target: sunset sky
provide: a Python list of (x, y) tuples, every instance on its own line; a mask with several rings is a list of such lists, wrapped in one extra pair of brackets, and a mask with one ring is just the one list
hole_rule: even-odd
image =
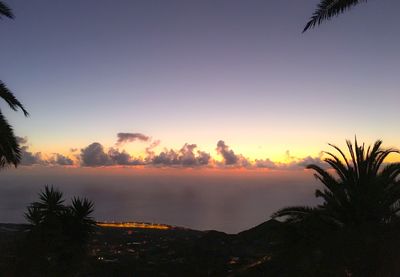
[(140, 133), (151, 137), (151, 141), (138, 141), (119, 147), (134, 156), (143, 155), (150, 142), (159, 141), (158, 153), (165, 148), (179, 150), (185, 143), (196, 144), (198, 148), (218, 159), (217, 142), (221, 139), (236, 153), (251, 159), (269, 159), (280, 162), (286, 162), (287, 152), (296, 157), (317, 156), (321, 150), (326, 150), (328, 142), (340, 144), (357, 134), (360, 139), (370, 143), (378, 138), (382, 138), (387, 146), (397, 146), (400, 134), (397, 128), (400, 79), (398, 75), (400, 37), (398, 13), (399, 3), (393, 0), (373, 1), (302, 35), (301, 30), (318, 1), (280, 1), (276, 3), (265, 1), (71, 1), (28, 1), (16, 0), (9, 2), (16, 14), (16, 20), (3, 20), (0, 25), (3, 39), (0, 48), (2, 55), (1, 77), (30, 111), (31, 117), (27, 119), (2, 106), (20, 137), (27, 137), (31, 152), (56, 153), (71, 156), (70, 148), (82, 149), (94, 142), (99, 142), (107, 149), (116, 145), (117, 133)]
[(395, 0), (370, 1), (302, 35), (302, 29), (316, 6), (317, 0), (283, 0), (279, 1), (237, 0), (158, 0), (132, 1), (78, 0), (64, 1), (42, 0), (6, 0), (16, 14), (16, 20), (1, 20), (1, 78), (23, 103), (31, 114), (29, 118), (9, 110), (3, 102), (0, 106), (13, 126), (23, 146), (25, 166), (67, 165), (95, 167), (100, 171), (106, 166), (162, 167), (231, 168), (302, 169), (308, 162), (320, 162), (320, 151), (329, 149), (327, 143), (344, 144), (346, 137), (371, 143), (380, 137), (387, 147), (400, 147), (399, 109), (400, 21), (398, 14), (400, 3)]

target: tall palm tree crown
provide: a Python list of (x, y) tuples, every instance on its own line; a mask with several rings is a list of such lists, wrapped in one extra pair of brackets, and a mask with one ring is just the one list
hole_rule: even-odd
[[(16, 166), (20, 163), (21, 159), (21, 150), (19, 146), (18, 141), (14, 133), (12, 126), (8, 122), (0, 110), (0, 167), (4, 167), (9, 164)], [(21, 108), (25, 116), (29, 115), (27, 111), (22, 104), (13, 94), (0, 79), (0, 97), (8, 104), (10, 108), (16, 111)], [(7, 5), (0, 1), (0, 20), (4, 17), (13, 19), (14, 15), (10, 8)]]
[(323, 160), (332, 168), (328, 170), (318, 165), (312, 164), (306, 167), (315, 171), (315, 176), (322, 184), (324, 188), (316, 190), (315, 196), (322, 198), (323, 203), (316, 207), (291, 207), (282, 209), (275, 213), (272, 217), (287, 217), (287, 221), (297, 222), (302, 221), (308, 216), (317, 214), (326, 220), (340, 227), (367, 224), (384, 224), (393, 222), (399, 220), (400, 202), (400, 183), (398, 178), (400, 174), (400, 163), (384, 164), (385, 159), (392, 153), (399, 153), (399, 151), (394, 149), (381, 149), (382, 140), (376, 141), (373, 146), (366, 148), (364, 144), (359, 146), (356, 139), (354, 147), (350, 141), (347, 142), (350, 158), (337, 146), (331, 145), (338, 153), (338, 156), (329, 152), (325, 152), (328, 157)]
[(303, 32), (307, 31), (309, 29), (321, 24), (322, 22), (330, 19), (348, 10), (354, 6), (360, 4), (361, 2), (365, 2), (368, 0), (321, 0), (313, 14), (310, 19), (304, 27)]

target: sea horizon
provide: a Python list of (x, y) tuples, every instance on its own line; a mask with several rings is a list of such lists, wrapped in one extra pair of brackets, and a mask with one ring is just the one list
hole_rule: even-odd
[(5, 171), (0, 177), (0, 223), (26, 223), (24, 215), (29, 204), (37, 199), (37, 195), (46, 185), (53, 186), (63, 192), (66, 200), (74, 196), (86, 197), (95, 202), (94, 219), (98, 221), (129, 221), (158, 223), (200, 230), (215, 230), (230, 233), (237, 233), (255, 226), (270, 219), (271, 214), (285, 205), (298, 204), (312, 205), (316, 203), (313, 192), (318, 185), (310, 172), (304, 170), (288, 171), (258, 170), (241, 172), (234, 169), (212, 170), (187, 170), (185, 175), (182, 169), (159, 171), (154, 175), (154, 169), (141, 169), (123, 168), (105, 169), (99, 175), (99, 170), (76, 168), (48, 167), (36, 167)]

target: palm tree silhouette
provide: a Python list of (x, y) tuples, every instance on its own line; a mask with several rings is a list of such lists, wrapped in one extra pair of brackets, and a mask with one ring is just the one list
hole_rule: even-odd
[[(21, 150), (19, 146), (18, 141), (11, 126), (8, 122), (0, 110), (0, 167), (4, 167), (9, 164), (16, 166), (20, 163), (21, 159)], [(19, 107), (22, 110), (25, 116), (29, 115), (27, 111), (22, 104), (13, 94), (1, 80), (0, 83), (0, 96), (10, 107), (12, 109), (16, 111)], [(11, 10), (7, 5), (0, 1), (0, 20), (4, 17), (13, 19), (14, 16)]]
[[(20, 270), (47, 272), (49, 276), (74, 276), (87, 253), (89, 238), (95, 227), (95, 222), (91, 215), (94, 210), (94, 203), (86, 198), (73, 198), (70, 205), (64, 205), (63, 193), (53, 187), (45, 186), (44, 190), (39, 193), (39, 200), (30, 204), (25, 215), (31, 226), (27, 239), (26, 246), (27, 254), (22, 254), (22, 261), (27, 264), (26, 268)], [(35, 253), (35, 259), (32, 258), (32, 253)]]
[(368, 0), (321, 0), (313, 14), (310, 19), (305, 26), (303, 30), (303, 33), (309, 29), (316, 26), (321, 24), (322, 22), (330, 19), (348, 10), (354, 6), (360, 4), (361, 2), (365, 2)]
[(48, 224), (52, 222), (61, 216), (65, 212), (66, 208), (63, 204), (63, 194), (59, 191), (54, 189), (53, 187), (45, 186), (44, 191), (39, 193), (39, 202), (34, 202), (28, 207), (28, 211), (25, 215), (28, 220), (32, 225), (37, 226), (41, 224)]
[(81, 224), (82, 225), (86, 227), (92, 225), (93, 225), (94, 221), (90, 214), (92, 214), (94, 210), (94, 206), (93, 202), (86, 198), (81, 198), (75, 197), (72, 199), (72, 203), (71, 210), (74, 218), (76, 218)]
[(89, 234), (95, 224), (94, 220), (91, 216), (94, 210), (94, 206), (93, 202), (86, 198), (74, 197), (71, 202), (71, 205), (67, 206), (64, 205), (63, 193), (53, 188), (54, 187), (45, 186), (44, 191), (39, 192), (39, 201), (31, 203), (28, 207), (25, 216), (31, 225), (36, 226), (51, 224), (55, 221), (62, 224), (79, 229), (82, 237), (84, 237)]
[[(306, 167), (315, 171), (315, 177), (322, 183), (323, 188), (316, 190), (315, 196), (322, 199), (322, 203), (316, 207), (300, 206), (283, 208), (272, 215), (273, 218), (283, 218), (285, 226), (294, 231), (282, 240), (282, 248), (290, 249), (294, 243), (298, 247), (284, 254), (302, 253), (309, 258), (302, 261), (309, 266), (316, 263), (313, 259), (317, 258), (321, 270), (336, 271), (341, 277), (344, 271), (357, 276), (393, 276), (377, 274), (383, 268), (382, 264), (392, 262), (397, 256), (387, 255), (387, 248), (400, 245), (400, 237), (398, 233), (400, 218), (399, 214), (400, 210), (400, 163), (385, 164), (386, 158), (392, 153), (400, 153), (394, 149), (381, 149), (382, 141), (378, 140), (373, 145), (366, 148), (364, 144), (359, 145), (356, 138), (354, 148), (352, 142), (346, 141), (350, 157), (346, 156), (344, 152), (337, 146), (331, 145), (338, 153), (325, 152), (327, 156), (324, 160), (331, 169), (326, 169), (318, 165), (312, 164)], [(316, 275), (326, 274), (319, 271)], [(383, 256), (386, 260), (382, 261)]]
[(373, 146), (366, 149), (364, 144), (359, 145), (355, 139), (355, 146), (348, 140), (347, 145), (351, 158), (349, 160), (341, 149), (334, 145), (330, 145), (338, 151), (339, 155), (335, 155), (329, 152), (324, 152), (329, 156), (324, 160), (333, 170), (337, 176), (332, 175), (329, 171), (315, 164), (308, 165), (307, 168), (316, 171), (315, 176), (324, 186), (323, 190), (317, 189), (315, 195), (323, 200), (322, 204), (315, 208), (309, 207), (291, 207), (282, 209), (275, 213), (272, 217), (279, 217), (288, 216), (288, 220), (293, 222), (300, 221), (311, 214), (317, 213), (324, 218), (339, 227), (370, 224), (390, 223), (399, 219), (400, 203), (400, 184), (398, 180), (400, 173), (400, 163), (394, 163), (386, 165), (382, 168), (385, 159), (392, 153), (399, 153), (399, 151), (394, 149), (381, 149), (382, 141), (378, 140)]
[(83, 245), (87, 242), (89, 237), (92, 232), (95, 225), (95, 221), (91, 216), (94, 210), (94, 203), (86, 198), (81, 199), (81, 198), (74, 197), (72, 200), (72, 204), (69, 209), (70, 213), (68, 217), (70, 218), (70, 222), (69, 227), (70, 225), (71, 236), (72, 240), (77, 242), (79, 245)]

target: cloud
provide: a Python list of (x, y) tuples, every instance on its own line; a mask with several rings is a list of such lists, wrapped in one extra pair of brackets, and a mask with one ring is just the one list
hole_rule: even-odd
[(37, 164), (46, 164), (46, 163), (42, 158), (41, 152), (31, 153), (33, 152), (28, 151), (28, 146), (21, 146), (21, 160), (20, 165), (25, 165), (27, 166)]
[(148, 147), (146, 147), (145, 151), (149, 159), (153, 158), (155, 154), (153, 150), (155, 148), (160, 144), (160, 140), (155, 140), (157, 141), (153, 141)]
[(104, 148), (103, 147), (100, 143), (94, 142), (85, 148), (81, 149), (81, 156), (80, 154), (81, 165), (86, 166), (92, 167), (101, 166), (112, 165), (112, 161), (107, 153), (104, 152)]
[(308, 156), (299, 160), (297, 163), (297, 165), (304, 168), (311, 164), (313, 164), (325, 169), (329, 168), (329, 167), (328, 163), (324, 162), (324, 161), (322, 158), (322, 153), (319, 153), (321, 154), (317, 157), (314, 157)]
[[(216, 152), (224, 158), (222, 162), (214, 161), (210, 154), (204, 151), (199, 150), (196, 144), (185, 143), (179, 150), (165, 148), (165, 149), (157, 154), (154, 149), (160, 145), (160, 140), (151, 142), (149, 137), (141, 134), (119, 133), (119, 137), (122, 143), (126, 141), (143, 140), (149, 141), (148, 145), (145, 149), (145, 157), (136, 157), (131, 155), (122, 149), (112, 147), (106, 148), (101, 144), (97, 142), (92, 143), (81, 149), (75, 156), (82, 166), (90, 167), (113, 166), (117, 165), (128, 166), (136, 166), (141, 165), (159, 167), (199, 167), (206, 166), (243, 168), (252, 169), (261, 168), (279, 170), (298, 170), (303, 169), (310, 164), (315, 164), (325, 169), (328, 168), (327, 164), (323, 161), (321, 152), (317, 157), (308, 156), (301, 159), (291, 155), (289, 151), (286, 151), (285, 155), (288, 162), (284, 163), (279, 162), (275, 162), (267, 158), (263, 159), (250, 160), (242, 155), (236, 153), (222, 140), (218, 140)], [(25, 166), (36, 165), (52, 165), (69, 166), (75, 164), (74, 160), (69, 157), (58, 153), (54, 153), (49, 156), (44, 156), (39, 152), (33, 152), (29, 151), (28, 142), (28, 137), (17, 137), (21, 150), (22, 157), (21, 164)], [(69, 152), (74, 153), (76, 149), (71, 148)]]
[(153, 149), (159, 145), (160, 141), (158, 140), (151, 143), (145, 150), (147, 155), (144, 159), (138, 158), (132, 156), (124, 150), (120, 150), (112, 147), (107, 150), (99, 143), (96, 142), (89, 145), (85, 148), (81, 149), (80, 161), (82, 166), (94, 167), (101, 166), (124, 165), (129, 165), (133, 166), (140, 165), (154, 166), (195, 167), (208, 165), (211, 159), (211, 155), (208, 153), (203, 151), (197, 150), (197, 145), (185, 143), (182, 148), (178, 150), (166, 149), (158, 154), (155, 154)]
[(166, 150), (152, 157), (151, 162), (152, 165), (171, 166), (194, 167), (199, 166), (203, 166), (208, 165), (211, 158), (210, 154), (202, 151), (195, 151), (197, 144), (191, 144), (185, 143), (183, 147), (179, 151), (173, 150)]
[(111, 148), (106, 152), (103, 146), (99, 143), (95, 142), (82, 149), (81, 148), (81, 153), (80, 158), (82, 166), (95, 167), (103, 166), (122, 165), (142, 165), (145, 163), (140, 159), (135, 158), (130, 155), (124, 150), (120, 151), (119, 149)]
[(21, 150), (21, 160), (20, 165), (28, 166), (38, 164), (43, 164), (47, 163), (42, 159), (42, 156), (40, 152), (38, 152), (34, 153), (29, 151), (29, 146), (25, 144), (28, 144), (28, 138), (26, 137), (19, 137), (17, 136), (16, 138)]
[(277, 169), (278, 167), (278, 165), (274, 162), (269, 159), (259, 159), (261, 160), (256, 159), (254, 163), (254, 166), (258, 168), (264, 168), (273, 169)]
[(223, 157), (225, 165), (233, 165), (237, 163), (238, 159), (233, 150), (229, 149), (229, 146), (226, 145), (224, 141), (220, 140), (219, 140), (217, 144), (217, 148), (216, 149), (217, 153), (221, 155)]
[(249, 160), (242, 155), (241, 154), (237, 154), (232, 150), (231, 150), (229, 146), (225, 144), (225, 142), (221, 140), (219, 140), (217, 144), (217, 148), (216, 149), (217, 153), (221, 155), (223, 158), (223, 165), (229, 166), (244, 167), (251, 167), (253, 166)]
[(49, 163), (53, 165), (57, 165), (66, 166), (74, 165), (74, 161), (68, 157), (58, 153), (54, 153), (52, 157), (48, 160), (48, 164)]
[(119, 145), (121, 145), (125, 143), (132, 142), (137, 140), (142, 141), (149, 141), (150, 139), (150, 137), (140, 133), (118, 133), (117, 135), (118, 139), (116, 144)]
[(27, 144), (28, 140), (28, 138), (26, 137), (22, 137), (16, 136), (17, 143), (20, 145), (23, 144)]
[(198, 154), (197, 159), (199, 165), (208, 165), (211, 159), (211, 158), (210, 154), (203, 151), (197, 151)]
[(133, 157), (123, 150), (121, 153), (118, 149), (110, 148), (108, 152), (108, 155), (113, 164), (118, 165), (143, 165), (144, 163), (142, 160), (133, 158)]
[(23, 138), (21, 137), (17, 137), (17, 140), (20, 146), (21, 152), (21, 161), (20, 165), (26, 166), (37, 165), (61, 165), (63, 166), (68, 165), (72, 165), (74, 164), (73, 160), (68, 157), (58, 153), (53, 153), (50, 158), (46, 158), (40, 153), (42, 152), (33, 152), (29, 151), (28, 140), (27, 136)]

